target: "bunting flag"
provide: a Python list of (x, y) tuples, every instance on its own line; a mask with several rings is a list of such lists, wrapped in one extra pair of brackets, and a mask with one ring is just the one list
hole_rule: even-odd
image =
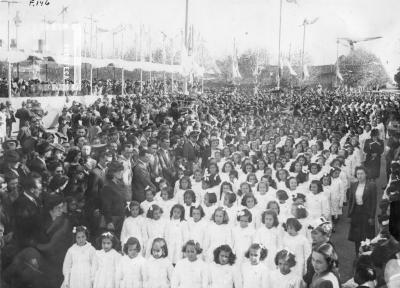
[(303, 79), (308, 79), (310, 77), (307, 65), (304, 65), (303, 68)]
[(291, 75), (293, 76), (297, 76), (297, 74), (293, 69), (289, 61), (287, 60), (289, 59), (285, 59), (285, 63), (288, 68)]
[(343, 78), (341, 74), (338, 66), (337, 65), (336, 74), (337, 78), (341, 81), (343, 81)]

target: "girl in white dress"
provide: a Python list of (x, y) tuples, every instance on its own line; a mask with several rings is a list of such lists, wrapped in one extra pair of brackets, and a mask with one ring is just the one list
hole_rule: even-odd
[(266, 265), (261, 262), (264, 261), (267, 256), (267, 249), (261, 244), (252, 244), (246, 253), (246, 257), (250, 260), (243, 262), (240, 268), (240, 283), (239, 287), (246, 288), (273, 288), (269, 284), (269, 276), (270, 272)]
[(129, 237), (126, 241), (123, 248), (124, 255), (121, 259), (117, 269), (117, 288), (142, 288), (144, 280), (144, 271), (146, 260), (142, 257), (141, 252), (141, 246), (139, 240), (133, 237)]
[(111, 232), (107, 232), (102, 234), (99, 238), (99, 242), (101, 243), (102, 250), (96, 251), (96, 255), (93, 267), (94, 271), (94, 279), (93, 288), (114, 288), (118, 287), (117, 282), (116, 272), (118, 267), (121, 256), (114, 248), (117, 243), (117, 239)]
[(127, 216), (124, 221), (122, 227), (120, 240), (123, 247), (129, 237), (133, 237), (137, 239), (143, 248), (146, 240), (146, 236), (145, 227), (145, 219), (143, 216), (143, 211), (138, 201), (132, 201), (128, 203), (126, 209), (126, 214)]
[[(147, 239), (145, 255), (147, 259), (150, 255), (151, 245), (154, 239), (157, 238), (164, 238), (165, 236), (165, 228), (167, 223), (166, 219), (161, 217), (163, 213), (163, 210), (157, 205), (152, 205), (149, 209), (148, 214), (147, 212), (146, 231), (146, 235)], [(170, 214), (167, 211), (166, 214)]]
[(239, 272), (236, 265), (234, 265), (236, 257), (229, 245), (222, 245), (214, 250), (214, 259), (213, 263), (209, 267), (208, 272), (209, 288), (225, 288), (240, 287), (240, 281)]
[(302, 279), (298, 276), (293, 273), (291, 269), (296, 265), (295, 255), (289, 251), (284, 249), (277, 253), (274, 260), (276, 265), (278, 268), (271, 273), (270, 278), (270, 283), (271, 287), (290, 288), (301, 288)]
[(223, 203), (221, 206), (225, 209), (227, 213), (230, 220), (228, 224), (232, 227), (234, 227), (236, 225), (237, 221), (236, 219), (237, 215), (239, 209), (237, 205), (237, 197), (235, 193), (231, 192), (228, 192), (224, 194)]
[(185, 258), (181, 260), (176, 264), (171, 283), (171, 288), (208, 288), (208, 274), (206, 264), (202, 260), (198, 258), (198, 255), (202, 253), (202, 250), (197, 242), (197, 245), (193, 240), (189, 240), (182, 249), (185, 255)]
[(179, 180), (179, 187), (175, 194), (173, 200), (174, 198), (175, 203), (177, 203), (183, 205), (184, 203), (184, 194), (186, 190), (191, 189), (191, 182), (189, 177), (185, 176)]
[[(171, 211), (172, 206), (176, 204), (174, 200), (169, 198), (169, 193), (168, 189), (162, 189), (160, 192), (160, 199), (157, 200), (156, 203), (162, 210), (167, 212), (170, 211)], [(169, 213), (163, 213), (161, 217), (167, 220), (169, 219)]]
[(324, 193), (322, 193), (323, 189), (321, 184), (319, 180), (313, 180), (310, 185), (310, 193), (308, 193), (306, 197), (306, 201), (305, 205), (309, 213), (309, 217), (311, 221), (322, 216), (329, 220), (330, 216), (330, 204)]
[(296, 257), (296, 265), (293, 270), (294, 274), (301, 277), (305, 274), (306, 268), (306, 258), (310, 255), (311, 251), (311, 245), (304, 235), (300, 234), (299, 231), (301, 230), (302, 226), (299, 221), (295, 218), (289, 218), (284, 225), (286, 232), (282, 240), (282, 247), (286, 247), (293, 252)]
[(276, 190), (271, 187), (269, 187), (269, 185), (268, 181), (262, 181), (258, 183), (257, 190), (255, 194), (255, 196), (257, 200), (259, 208), (263, 211), (265, 210), (268, 202), (272, 200), (276, 200)]
[(204, 210), (205, 216), (206, 221), (211, 221), (212, 216), (218, 206), (216, 205), (217, 201), (217, 197), (215, 193), (206, 192), (204, 196), (204, 206), (202, 206), (203, 210)]
[(183, 203), (184, 211), (184, 219), (186, 219), (186, 220), (190, 218), (190, 212), (192, 208), (196, 206), (197, 200), (196, 196), (193, 190), (186, 190), (184, 194), (184, 205)]
[(169, 252), (168, 255), (169, 260), (174, 264), (176, 264), (178, 260), (182, 259), (182, 247), (187, 240), (189, 235), (187, 223), (184, 217), (185, 211), (183, 205), (177, 204), (172, 207), (170, 214), (170, 221), (167, 222), (165, 229), (165, 238)]
[(237, 257), (237, 260), (240, 265), (245, 259), (245, 254), (248, 248), (253, 242), (255, 231), (254, 227), (250, 224), (252, 221), (252, 216), (251, 212), (247, 209), (242, 209), (237, 215), (237, 221), (240, 224), (232, 229), (233, 245), (233, 249)]
[(213, 258), (213, 251), (218, 247), (225, 244), (232, 246), (232, 233), (231, 228), (228, 224), (229, 220), (227, 213), (222, 207), (218, 207), (211, 218), (212, 222), (210, 222), (206, 229), (207, 229), (205, 240), (206, 253), (208, 262), (211, 262)]
[(268, 248), (268, 255), (265, 261), (269, 269), (272, 270), (277, 269), (273, 259), (272, 255), (275, 255), (278, 250), (280, 246), (280, 232), (277, 227), (280, 225), (278, 220), (277, 213), (271, 209), (268, 209), (262, 213), (262, 222), (264, 225), (257, 229), (254, 238), (254, 243), (259, 243), (263, 245)]
[(164, 239), (160, 238), (156, 238), (152, 243), (151, 254), (150, 258), (146, 262), (144, 270), (144, 287), (153, 288), (169, 288), (172, 277), (173, 271), (173, 267), (171, 263), (168, 258), (168, 252), (167, 245)]
[(337, 214), (338, 218), (341, 214), (342, 216), (342, 211), (343, 203), (345, 202), (346, 198), (346, 189), (345, 184), (340, 177), (341, 172), (340, 168), (334, 168), (331, 172), (330, 174), (332, 178), (331, 184), (332, 186), (332, 191), (334, 191), (333, 195), (332, 196), (332, 202), (334, 202), (335, 208), (333, 208), (337, 210)]
[(69, 248), (64, 259), (63, 268), (64, 281), (62, 287), (65, 288), (92, 288), (92, 279), (93, 265), (96, 252), (94, 248), (91, 244), (87, 242), (88, 235), (88, 231), (86, 227), (82, 226), (77, 226), (79, 227), (74, 227), (73, 231), (75, 242), (72, 247)]
[(207, 222), (204, 218), (205, 215), (202, 206), (192, 207), (190, 218), (187, 220), (188, 228), (188, 232), (189, 234), (188, 239), (194, 240), (195, 242), (199, 243), (201, 247), (204, 247), (205, 235), (207, 230), (206, 229), (208, 223)]
[(259, 209), (257, 200), (253, 194), (249, 193), (244, 195), (241, 201), (241, 204), (243, 208), (245, 208), (250, 211), (250, 212), (252, 216), (252, 222), (250, 226), (251, 226), (255, 229), (259, 228), (261, 225), (261, 216), (262, 212), (261, 209)]

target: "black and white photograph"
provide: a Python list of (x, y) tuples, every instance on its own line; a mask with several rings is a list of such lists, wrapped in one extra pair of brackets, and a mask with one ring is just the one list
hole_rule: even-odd
[(400, 0), (0, 0), (0, 288), (400, 288)]

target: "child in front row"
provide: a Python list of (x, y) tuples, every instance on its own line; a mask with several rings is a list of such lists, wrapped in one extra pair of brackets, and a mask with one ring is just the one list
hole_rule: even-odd
[(96, 257), (94, 263), (94, 279), (93, 288), (101, 288), (116, 287), (116, 271), (120, 261), (121, 256), (115, 249), (118, 244), (116, 237), (110, 232), (105, 232), (99, 237), (98, 241), (101, 246), (101, 250), (96, 251)]
[(273, 271), (270, 276), (270, 287), (291, 288), (301, 288), (302, 279), (298, 276), (293, 273), (292, 269), (296, 264), (295, 255), (289, 251), (285, 249), (283, 249), (276, 254), (274, 261), (278, 269)]
[(179, 261), (178, 262), (175, 267), (175, 270), (172, 277), (171, 288), (208, 288), (208, 277), (207, 268), (205, 264), (202, 260), (198, 258), (198, 255), (202, 253), (202, 250), (199, 244), (194, 242), (193, 240), (189, 240), (183, 247), (182, 251), (185, 255), (185, 258)]
[(92, 287), (92, 276), (94, 261), (96, 250), (87, 240), (89, 236), (89, 230), (84, 226), (73, 227), (73, 235), (75, 243), (68, 250), (65, 257), (63, 265), (63, 269), (64, 281), (62, 287), (73, 288), (88, 288)]
[(251, 245), (245, 255), (250, 261), (243, 262), (240, 269), (240, 283), (239, 287), (246, 288), (269, 288), (269, 278), (268, 276), (270, 272), (269, 269), (261, 262), (266, 259), (268, 251), (262, 244), (255, 243)]
[(156, 288), (169, 288), (172, 278), (173, 270), (173, 266), (168, 258), (168, 250), (166, 242), (163, 238), (155, 238), (151, 246), (151, 255), (147, 261), (145, 265), (144, 272), (144, 281), (147, 287)]
[(144, 270), (146, 261), (141, 255), (141, 246), (139, 240), (133, 237), (129, 237), (123, 247), (124, 256), (122, 257), (117, 270), (116, 287), (123, 288), (142, 288), (144, 279)]
[(226, 288), (239, 287), (240, 281), (239, 272), (234, 264), (236, 257), (229, 245), (222, 245), (214, 250), (214, 262), (210, 266), (208, 272), (209, 288)]

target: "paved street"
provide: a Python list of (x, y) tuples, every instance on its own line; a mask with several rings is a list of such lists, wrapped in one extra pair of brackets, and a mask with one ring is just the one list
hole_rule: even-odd
[[(343, 282), (349, 280), (353, 275), (353, 271), (352, 267), (355, 256), (355, 252), (354, 243), (347, 240), (348, 232), (350, 224), (350, 220), (347, 216), (347, 207), (345, 207), (344, 213), (341, 218), (336, 228), (336, 233), (333, 234), (332, 240), (338, 252), (340, 261), (339, 265), (341, 278)], [(386, 184), (386, 174), (385, 172), (386, 162), (383, 156), (382, 158), (381, 173), (381, 177), (377, 180), (378, 194), (378, 200), (381, 199), (383, 190), (382, 191), (382, 187)], [(377, 216), (379, 213), (377, 211)]]

